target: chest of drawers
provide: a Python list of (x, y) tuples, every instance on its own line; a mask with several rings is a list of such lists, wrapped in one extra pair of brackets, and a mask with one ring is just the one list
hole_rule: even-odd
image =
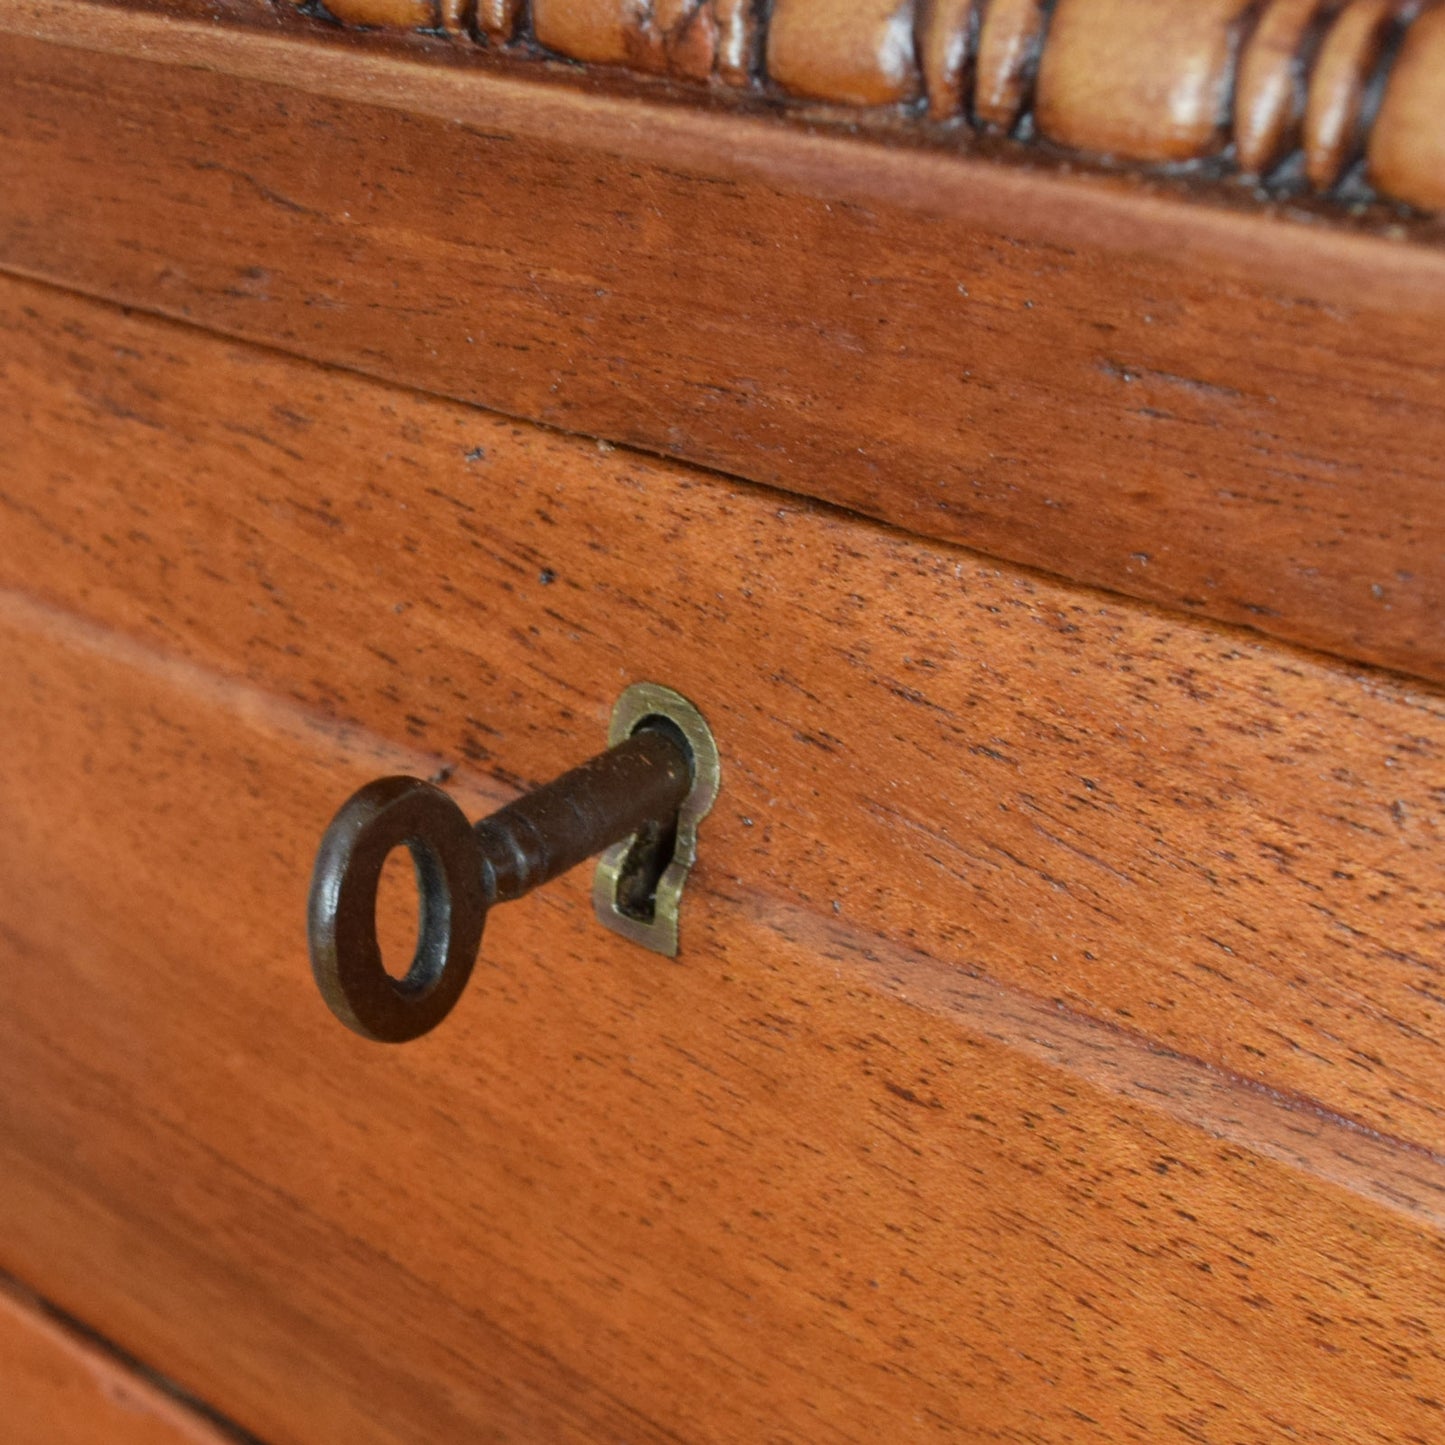
[[(0, 1360), (16, 1439), (342, 1441), (1434, 1441), (1442, 1434), (1442, 714), (1440, 442), (1445, 272), (1434, 225), (1433, 9), (1215, 4), (920, 7), (461, 7), (351, 0), (320, 16), (243, 3), (134, 8), (23, 0), (0, 16), (0, 364), (6, 444), (0, 455), (0, 952), (8, 1002), (0, 1028)], [(495, 914), (468, 994), (441, 1029), (395, 1049), (356, 1039), (327, 1015), (306, 969), (306, 890), (319, 833), (342, 798), (378, 773), (434, 777), (475, 817), (599, 749), (616, 696), (640, 679), (672, 685), (700, 706), (721, 746), (722, 791), (703, 828), (674, 962), (599, 929), (581, 871)]]

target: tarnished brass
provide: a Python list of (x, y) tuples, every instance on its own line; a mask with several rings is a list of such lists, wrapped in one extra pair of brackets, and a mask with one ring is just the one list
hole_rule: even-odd
[(679, 944), (679, 913), (684, 884), (696, 858), (698, 825), (713, 805), (720, 785), (720, 757), (711, 730), (698, 709), (680, 694), (659, 684), (644, 682), (628, 687), (614, 707), (608, 739), (614, 747), (645, 728), (671, 725), (688, 749), (692, 766), (692, 785), (676, 813), (671, 829), (645, 829), (606, 850), (599, 862), (594, 879), (593, 896), (597, 917), (606, 927), (656, 952), (675, 958)]

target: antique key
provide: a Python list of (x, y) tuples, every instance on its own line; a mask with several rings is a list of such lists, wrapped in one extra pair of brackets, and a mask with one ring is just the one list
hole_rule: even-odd
[[(520, 897), (602, 851), (594, 889), (594, 907), (605, 925), (669, 956), (677, 950), (677, 915), (683, 882), (695, 856), (697, 823), (711, 805), (718, 783), (718, 753), (706, 724), (690, 702), (668, 689), (644, 682), (626, 690), (613, 713), (608, 750), (472, 825), (449, 795), (420, 778), (384, 777), (365, 785), (341, 807), (323, 837), (313, 872), (307, 915), (312, 971), (328, 1007), (344, 1024), (371, 1040), (402, 1043), (428, 1032), (451, 1011), (471, 975), (489, 908)], [(406, 975), (396, 979), (383, 966), (374, 913), (382, 867), (391, 850), (408, 847), (415, 865), (421, 904), (416, 951)]]

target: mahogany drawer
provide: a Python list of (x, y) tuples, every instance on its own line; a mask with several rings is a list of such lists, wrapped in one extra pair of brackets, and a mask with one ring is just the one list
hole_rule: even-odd
[[(0, 651), (4, 658), (0, 932), (10, 985), (0, 1036), (0, 1265), (267, 1442), (1011, 1440), (1429, 1440), (1439, 1433), (1442, 1368), (1438, 829), (1445, 723), (1433, 688), (1066, 584), (798, 500), (7, 279), (0, 283), (0, 365), (20, 429), (0, 458)], [(468, 997), (435, 1035), (395, 1050), (356, 1040), (326, 1015), (304, 966), (305, 889), (320, 828), (353, 786), (382, 771), (433, 773), (475, 814), (597, 750), (613, 698), (641, 677), (672, 684), (702, 706), (723, 748), (723, 792), (704, 829), (675, 964), (600, 931), (578, 873), (494, 916)]]
[(18, 1445), (93, 1445), (98, 1439), (118, 1445), (221, 1445), (226, 1434), (200, 1413), (174, 1400), (153, 1382), (138, 1377), (137, 1361), (120, 1359), (70, 1322), (59, 1320), (34, 1299), (8, 1287), (0, 1295), (0, 1398), (4, 1398), (6, 1437)]

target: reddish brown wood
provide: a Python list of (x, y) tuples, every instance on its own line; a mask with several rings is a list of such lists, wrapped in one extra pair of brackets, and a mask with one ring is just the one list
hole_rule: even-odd
[(1445, 773), (1445, 710), (1439, 692), (1125, 604), (668, 465), (403, 393), (31, 287), (5, 283), (0, 320), (6, 383), (22, 431), (0, 455), (0, 504), (8, 526), (0, 582), (359, 728), (432, 751), (432, 771), (467, 763), (542, 782), (588, 754), (621, 687), (649, 675), (697, 699), (723, 742), (728, 793), (710, 824), (713, 877), (923, 951), (963, 975), (980, 973), (1433, 1150), (1445, 1149), (1440, 1032), (1441, 778)]
[(1255, 0), (1196, 0), (1170, 8), (1167, 23), (1161, 24), (1158, 0), (1056, 0), (1039, 74), (1037, 123), (1050, 138), (1081, 150), (1150, 161), (1179, 161), (1211, 155), (1224, 148), (1228, 102), (1244, 23), (1258, 7)]
[(1328, 27), (1311, 71), (1309, 98), (1304, 119), (1306, 173), (1314, 186), (1321, 191), (1332, 186), (1363, 153), (1368, 133), (1366, 109), (1368, 90), (1394, 33), (1399, 15), (1419, 10), (1418, 0), (1353, 0)]
[[(127, 14), (78, 36), (108, 54), (8, 37), (2, 51), (0, 264), (418, 386), (788, 487), (1027, 564), (1370, 661), (1445, 679), (1439, 456), (1445, 453), (1445, 261), (1433, 247), (1208, 210), (1089, 178), (1028, 175), (973, 158), (932, 156), (714, 117)], [(0, 25), (39, 25), (46, 6), (17, 0)]]
[(414, 28), (434, 28), (442, 22), (437, 0), (335, 0), (334, 5), (328, 0), (327, 8), (340, 21), (361, 26), (376, 26), (401, 29)]
[(1393, 64), (1376, 125), (1369, 131), (1369, 171), (1388, 192), (1409, 197), (1417, 204), (1433, 210), (1445, 203), (1445, 138), (1435, 130), (1435, 123), (1445, 111), (1445, 82), (1445, 14), (1431, 6), (1410, 29)]
[[(1067, 584), (787, 496), (0, 277), (0, 738), (0, 1263), (274, 1445), (765, 1441), (1435, 1442), (1445, 1413), (1445, 1090), (1440, 1049), (1445, 699), (1439, 689)], [(1438, 471), (1441, 281), (1429, 246), (1264, 224), (1095, 181), (1042, 177), (512, 81), (345, 52), (112, 17), (95, 31), (12, 45), (0, 88), (0, 260), (472, 399), (491, 387), (533, 416), (616, 419), (653, 447), (770, 468), (797, 487), (977, 542), (1001, 535), (1059, 569), (1099, 568), (1146, 595), (1237, 577), (1217, 616), (1279, 599), (1267, 629), (1441, 673)], [(337, 801), (377, 772), (435, 774), (476, 814), (597, 748), (616, 692), (649, 675), (698, 699), (724, 746), (724, 797), (707, 824), (676, 965), (599, 931), (580, 874), (495, 915), (470, 997), (439, 1034), (400, 1051), (365, 1046), (331, 1022), (306, 975), (302, 915), (312, 848)], [(1257, 91), (1261, 154), (1306, 138), (1337, 172), (1354, 165), (1406, 13), (1354, 3), (1335, 28), (1304, 26), (1263, 65), (1310, 86)], [(52, 1415), (82, 1440), (192, 1440), (184, 1413), (117, 1417), (114, 1368), (0, 1301), (0, 1437)], [(968, 110), (975, 17), (954, 5), (915, 15), (891, 73), (875, 7), (800, 10), (797, 36), (842, 26), (806, 88), (908, 76), (911, 43), (939, 118)], [(725, 3), (591, 4), (587, 35), (620, 38), (623, 65), (696, 79), (752, 77), (758, 35)], [(1064, 56), (1063, 118), (1090, 117), (1093, 51), (1043, 6), (993, 4), (995, 124), (1024, 114), (1042, 53)], [(1263, 7), (1188, 72), (1223, 105), (1235, 54)], [(1158, 75), (1183, 54), (1177, 6), (1159, 4)], [(99, 12), (17, 0), (0, 25)], [(1205, 116), (1197, 88), (1166, 106), (1184, 134)], [(461, 38), (470, 7), (447, 0), (431, 13)], [(415, 927), (388, 891), (384, 937)], [(532, 24), (499, 0), (478, 25)]]
[(603, 66), (616, 66), (691, 82), (705, 82), (715, 77), (735, 86), (752, 82), (757, 60), (759, 13), (747, 0), (657, 0), (657, 4), (620, 0), (535, 0), (529, 9), (536, 43), (571, 59)]
[[(1076, 1442), (1083, 1417), (1106, 1440), (1152, 1443), (1196, 1434), (1372, 1445), (1439, 1435), (1444, 1320), (1441, 1165), (1101, 1028), (867, 937), (848, 913), (831, 923), (770, 900), (759, 874), (730, 878), (740, 823), (717, 817), (678, 965), (643, 953), (594, 926), (581, 877), (497, 913), (472, 993), (442, 1031), (399, 1051), (365, 1044), (336, 1026), (314, 995), (297, 938), (315, 826), (338, 796), (376, 770), (429, 766), (358, 731), (342, 735), (279, 701), (6, 595), (0, 605), (5, 828), (0, 840), (7, 1006), (0, 1016), (0, 1262), (22, 1258), (47, 1289), (273, 1442), (681, 1441), (898, 1439)], [(466, 769), (452, 783), (474, 809), (501, 796)], [(417, 643), (446, 619), (420, 603), (411, 610)], [(512, 621), (530, 628), (518, 575)], [(589, 702), (574, 734), (601, 729)]]
[(920, 90), (915, 44), (913, 0), (843, 0), (822, 10), (808, 0), (773, 0), (765, 45), (769, 78), (791, 94), (864, 106), (894, 104), (913, 100)]
[(922, 0), (918, 12), (918, 44), (920, 69), (924, 82), (930, 115), (942, 120), (958, 114), (964, 105), (971, 81), (973, 32), (986, 8), (978, 0)]
[(1343, 0), (1270, 0), (1260, 10), (1242, 51), (1235, 91), (1233, 125), (1240, 165), (1248, 173), (1263, 176), (1299, 147), (1313, 54), (1332, 17), (1342, 8)]
[[(720, 79), (740, 88), (860, 110), (890, 109), (924, 141), (954, 136), (911, 125), (921, 89), (932, 119), (968, 118), (985, 131), (1008, 132), (1137, 165), (1218, 157), (1217, 173), (1233, 159), (1260, 183), (1287, 195), (1297, 188), (1297, 168), (1278, 164), (1303, 150), (1304, 172), (1315, 189), (1356, 205), (1360, 187), (1336, 188), (1371, 142), (1379, 95), (1397, 90), (1392, 60), (1401, 40), (1416, 49), (1415, 25), (1432, 7), (1424, 0), (1058, 0), (776, 0), (756, 6), (749, 0), (533, 0), (484, 0), (474, 16), (470, 0), (339, 0), (309, 32), (317, 38), (338, 19), (358, 27), (429, 32), (420, 50), (436, 61), (478, 60), (469, 38), (506, 46), (506, 60), (534, 64), (555, 59), (694, 85)], [(1441, 112), (1406, 95), (1392, 107), (1392, 135), (1381, 145), (1386, 164), (1369, 163), (1364, 176), (1388, 196), (1433, 210), (1440, 191), (1430, 159), (1445, 143)], [(169, 13), (252, 24), (275, 11), (268, 0), (115, 0)], [(1039, 107), (1030, 114), (1036, 77), (1047, 48), (1049, 77)], [(437, 27), (450, 31), (454, 44), (436, 45)]]
[(996, 132), (1011, 131), (1032, 99), (1034, 82), (1050, 12), (1048, 0), (991, 0), (980, 21), (973, 113), (983, 127)]
[(566, 0), (541, 0), (533, 5), (534, 24), (541, 44), (567, 54), (580, 61), (621, 64), (628, 60), (629, 14), (628, 7), (613, 0), (590, 0), (586, 3), (573, 4)]
[(15, 1288), (0, 1283), (0, 1398), (6, 1445), (172, 1445), (223, 1445), (225, 1437), (195, 1412), (178, 1403), (94, 1341), (61, 1324)]
[(489, 38), (504, 41), (510, 40), (516, 32), (523, 8), (522, 0), (477, 0), (475, 15), (478, 28)]

